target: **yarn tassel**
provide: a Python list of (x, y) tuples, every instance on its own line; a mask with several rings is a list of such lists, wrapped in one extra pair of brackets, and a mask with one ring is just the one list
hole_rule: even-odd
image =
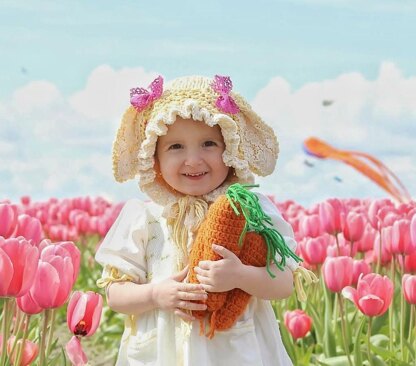
[[(264, 237), (267, 247), (267, 260), (266, 267), (267, 271), (272, 278), (276, 278), (269, 268), (272, 261), (279, 269), (283, 271), (286, 264), (286, 258), (292, 257), (297, 263), (303, 260), (295, 254), (286, 244), (282, 235), (277, 230), (272, 227), (273, 225), (271, 218), (261, 208), (257, 195), (247, 190), (246, 188), (258, 187), (258, 185), (252, 185), (235, 183), (227, 189), (226, 196), (236, 215), (243, 214), (246, 220), (246, 223), (239, 240), (239, 245), (241, 246), (247, 231), (253, 231)], [(239, 203), (240, 211), (237, 207), (235, 203)], [(279, 255), (280, 261), (276, 260)]]
[(301, 279), (302, 277), (305, 281), (307, 285), (308, 285), (319, 282), (319, 280), (315, 273), (301, 266), (299, 266), (293, 273), (295, 288), (298, 300), (302, 302), (306, 302), (307, 298), (307, 296), (302, 283)]

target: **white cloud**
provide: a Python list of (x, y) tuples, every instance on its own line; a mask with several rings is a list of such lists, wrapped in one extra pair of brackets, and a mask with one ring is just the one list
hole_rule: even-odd
[[(375, 197), (385, 194), (382, 190), (351, 167), (343, 165), (339, 162), (315, 159), (299, 153), (304, 140), (309, 137), (315, 136), (342, 150), (362, 151), (374, 156), (383, 162), (400, 178), (411, 193), (415, 195), (416, 168), (411, 168), (411, 162), (416, 160), (416, 112), (416, 77), (405, 78), (397, 67), (392, 62), (386, 62), (381, 65), (377, 80), (368, 80), (358, 73), (350, 73), (341, 75), (335, 79), (306, 84), (297, 90), (292, 90), (287, 81), (279, 77), (274, 78), (261, 90), (257, 94), (252, 103), (254, 109), (268, 121), (276, 131), (281, 144), (281, 157), (276, 171), (270, 181), (285, 185), (283, 190), (268, 183), (267, 179), (263, 180), (264, 187), (280, 192), (283, 197), (297, 197), (306, 203), (312, 199), (308, 194), (315, 197), (324, 196)], [(307, 168), (304, 162), (305, 158), (313, 161), (314, 167)]]
[(84, 89), (76, 93), (69, 98), (69, 102), (73, 109), (79, 113), (91, 119), (110, 119), (119, 118), (123, 112), (129, 105), (129, 89), (135, 87), (146, 87), (159, 75), (154, 72), (146, 72), (142, 67), (134, 68), (124, 68), (116, 71), (107, 65), (103, 65), (96, 68), (91, 74)]
[(18, 89), (13, 94), (11, 104), (12, 107), (23, 114), (32, 112), (36, 110), (43, 110), (48, 109), (55, 104), (62, 103), (62, 98), (61, 94), (55, 85), (47, 81), (33, 81)]
[[(260, 190), (275, 195), (279, 199), (293, 199), (306, 206), (330, 196), (343, 197), (380, 197), (386, 194), (365, 177), (356, 172), (353, 168), (335, 161), (316, 159), (302, 154), (302, 142), (306, 137), (316, 136), (341, 149), (364, 151), (379, 158), (397, 174), (414, 196), (416, 189), (416, 148), (415, 144), (416, 108), (416, 77), (405, 77), (393, 63), (386, 62), (381, 65), (378, 77), (374, 80), (368, 80), (359, 73), (347, 73), (333, 79), (307, 84), (296, 90), (282, 77), (272, 78), (266, 86), (258, 92), (252, 103), (253, 107), (276, 130), (281, 146), (277, 169), (273, 176), (259, 179)], [(34, 198), (43, 199), (53, 196), (61, 197), (102, 194), (116, 201), (135, 196), (142, 197), (134, 180), (123, 185), (114, 183), (111, 170), (111, 145), (121, 116), (129, 101), (129, 88), (136, 86), (146, 86), (158, 75), (140, 68), (128, 68), (116, 70), (104, 65), (93, 70), (83, 89), (66, 98), (53, 83), (45, 81), (31, 82), (15, 91), (8, 99), (0, 102), (0, 192), (15, 200), (25, 194), (31, 194)], [(305, 165), (305, 159), (312, 163), (312, 167)]]

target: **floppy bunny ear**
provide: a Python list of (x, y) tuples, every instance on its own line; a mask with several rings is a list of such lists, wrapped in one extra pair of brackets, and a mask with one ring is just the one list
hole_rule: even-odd
[(244, 118), (240, 118), (239, 124), (241, 124), (240, 129), (239, 127), (241, 140), (240, 145), (240, 154), (242, 154), (249, 165), (251, 171), (258, 176), (265, 176), (269, 175), (274, 171), (279, 151), (279, 144), (273, 129), (266, 124), (251, 108), (249, 104), (238, 93), (232, 93), (240, 109), (240, 114), (242, 114)]
[(142, 141), (140, 130), (142, 124), (140, 123), (139, 119), (143, 118), (142, 114), (137, 113), (134, 107), (129, 107), (123, 116), (116, 138), (113, 144), (113, 174), (117, 182), (122, 182), (134, 178), (138, 173), (138, 157), (137, 157)]

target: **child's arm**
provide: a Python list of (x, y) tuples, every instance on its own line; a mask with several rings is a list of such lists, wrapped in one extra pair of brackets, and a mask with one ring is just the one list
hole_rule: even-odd
[(217, 261), (201, 261), (195, 269), (198, 281), (203, 285), (205, 290), (209, 292), (221, 292), (228, 291), (234, 288), (239, 288), (254, 296), (264, 299), (281, 299), (289, 297), (293, 290), (293, 277), (292, 272), (288, 267), (281, 271), (273, 265), (270, 266), (271, 271), (275, 274), (276, 278), (271, 278), (265, 267), (257, 267), (244, 265), (236, 255), (222, 246), (217, 245), (213, 245), (213, 250), (224, 258)]
[(203, 301), (207, 299), (207, 295), (201, 284), (191, 284), (182, 282), (186, 276), (188, 268), (185, 269), (173, 276), (161, 282), (154, 284), (139, 284), (131, 282), (116, 282), (109, 285), (107, 292), (107, 302), (111, 309), (121, 313), (137, 315), (153, 309), (172, 310), (177, 315), (186, 320), (194, 320), (194, 317), (185, 312), (188, 310), (205, 310), (207, 305), (191, 302), (191, 300), (196, 300)]

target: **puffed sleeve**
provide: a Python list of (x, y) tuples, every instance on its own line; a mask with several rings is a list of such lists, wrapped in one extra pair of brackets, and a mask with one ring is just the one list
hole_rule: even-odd
[(95, 258), (98, 263), (103, 266), (102, 278), (97, 281), (98, 287), (105, 287), (113, 282), (126, 281), (130, 281), (138, 283), (146, 283), (146, 277), (147, 268), (146, 257), (146, 247), (148, 240), (148, 212), (143, 202), (137, 199), (133, 199), (128, 201), (123, 207), (118, 217), (106, 235), (96, 253)]
[[(256, 192), (256, 194), (259, 198), (259, 202), (263, 210), (271, 219), (274, 227), (283, 237), (287, 246), (294, 252), (295, 252), (297, 244), (294, 238), (294, 234), (292, 226), (284, 219), (279, 211), (275, 205), (265, 196), (261, 194)], [(299, 265), (292, 257), (286, 259), (286, 264), (293, 272), (297, 269)]]

